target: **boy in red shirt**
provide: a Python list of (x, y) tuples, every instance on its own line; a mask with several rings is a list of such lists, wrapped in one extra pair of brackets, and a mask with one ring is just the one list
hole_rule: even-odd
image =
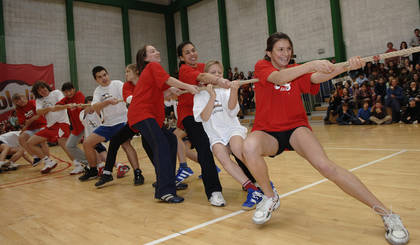
[[(73, 162), (75, 168), (69, 173), (72, 175), (83, 173), (84, 169), (82, 165), (83, 162), (87, 163), (86, 157), (84, 153), (77, 145), (81, 140), (84, 134), (84, 127), (79, 117), (80, 113), (83, 108), (75, 106), (67, 109), (67, 114), (68, 114), (71, 126), (71, 132), (66, 142), (66, 146), (69, 152), (72, 156), (74, 158)], [(57, 105), (61, 105), (72, 104), (74, 105), (79, 104), (83, 104), (85, 100), (85, 97), (82, 92), (76, 91), (72, 83), (68, 82), (62, 85), (62, 91), (65, 97), (58, 102)]]
[[(32, 155), (33, 159), (32, 166), (34, 167), (38, 165), (41, 159), (36, 155), (32, 153), (27, 145), (28, 139), (35, 134), (46, 127), (46, 119), (41, 115), (36, 115), (36, 105), (35, 100), (29, 100), (22, 94), (17, 93), (12, 96), (12, 102), (14, 103), (19, 123), (22, 127), (21, 132), (18, 139), (20, 144), (26, 151)], [(48, 146), (45, 141), (41, 146), (44, 152), (48, 152), (49, 150)]]

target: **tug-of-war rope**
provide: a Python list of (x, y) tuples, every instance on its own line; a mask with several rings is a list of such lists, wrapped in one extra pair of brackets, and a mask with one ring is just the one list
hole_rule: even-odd
[[(401, 56), (409, 55), (413, 53), (420, 52), (420, 46), (416, 47), (409, 48), (387, 53), (385, 53), (373, 56), (369, 56), (361, 59), (366, 62), (371, 62), (376, 60), (385, 59)], [(246, 84), (255, 83), (259, 81), (258, 79), (252, 79), (248, 80), (240, 80), (239, 83), (241, 86)], [(342, 66), (347, 67), (349, 66), (349, 62), (347, 60), (346, 62), (342, 62), (334, 64), (336, 66)], [(200, 87), (199, 90), (205, 90), (205, 87)], [(213, 88), (220, 88), (217, 86), (213, 86)], [(187, 91), (183, 92), (187, 94)]]

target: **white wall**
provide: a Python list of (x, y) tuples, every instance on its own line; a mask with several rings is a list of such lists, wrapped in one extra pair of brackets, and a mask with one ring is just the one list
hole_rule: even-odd
[(414, 34), (414, 28), (420, 28), (420, 21), (419, 0), (414, 0), (340, 0), (340, 6), (341, 10), (344, 40), (346, 47), (347, 57), (356, 56), (366, 56), (383, 53), (387, 50), (386, 44), (390, 41), (394, 43), (394, 48), (399, 49), (401, 41), (405, 41), (409, 44), (411, 38)]
[[(276, 17), (277, 31), (287, 33), (293, 41), (294, 48), (294, 52), (297, 56), (296, 62), (300, 62), (323, 58), (331, 57), (334, 56), (334, 50), (332, 26), (330, 4), (330, 0), (301, 0), (297, 1), (293, 0), (280, 0), (275, 1)], [(321, 54), (317, 54), (319, 49), (323, 49), (325, 53)]]
[(3, 0), (3, 9), (5, 26), (6, 60), (8, 64), (23, 64), (44, 65), (53, 64), (55, 81), (56, 88), (61, 88), (62, 83), (70, 81), (66, 20), (66, 16), (64, 0)]
[(217, 0), (204, 0), (189, 7), (188, 8), (189, 30), (190, 39), (194, 44), (198, 50), (199, 58), (199, 62), (205, 63), (210, 60), (215, 60), (222, 61), (219, 26), (218, 15)]
[(105, 67), (110, 75), (111, 80), (124, 80), (125, 68), (124, 48), (122, 26), (121, 8), (118, 8), (75, 1), (73, 10), (74, 16), (75, 42), (76, 49), (79, 89), (86, 95), (92, 95), (94, 90), (98, 85), (95, 81), (91, 72), (93, 68), (98, 65)]
[(153, 45), (157, 49), (161, 52), (161, 63), (167, 72), (169, 72), (168, 67), (167, 45), (166, 36), (165, 22), (165, 18), (163, 14), (152, 13), (141, 11), (133, 10), (129, 10), (130, 36), (131, 41), (132, 57), (133, 63), (137, 62), (136, 61), (136, 57), (137, 51), (147, 44)]
[(227, 21), (229, 41), (230, 62), (232, 69), (236, 67), (246, 75), (248, 71), (253, 71), (256, 61), (263, 58), (265, 54), (265, 48), (266, 40), (268, 37), (267, 12), (265, 2), (258, 0), (232, 0), (226, 2)]

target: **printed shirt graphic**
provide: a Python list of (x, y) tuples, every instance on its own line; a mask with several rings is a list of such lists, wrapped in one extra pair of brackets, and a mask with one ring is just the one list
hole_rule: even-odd
[(194, 101), (193, 112), (195, 121), (203, 123), (203, 127), (209, 138), (211, 143), (230, 136), (233, 131), (241, 131), (245, 136), (247, 131), (245, 127), (241, 126), (239, 121), (237, 117), (237, 113), (239, 112), (239, 106), (237, 103), (235, 108), (231, 111), (228, 107), (228, 103), (230, 94), (230, 89), (217, 88), (215, 89), (216, 97), (215, 102), (212, 113), (208, 121), (202, 121), (201, 114), (208, 102), (210, 97), (209, 93), (206, 91), (202, 91), (194, 96)]
[[(311, 79), (312, 73), (306, 74), (303, 75), (290, 82), (283, 85), (277, 85), (267, 81), (268, 76), (273, 72), (278, 70), (268, 60), (259, 60), (255, 66), (255, 74), (259, 81), (259, 82), (255, 84), (256, 108), (256, 113), (254, 125), (252, 131), (259, 130), (271, 132), (276, 132), (289, 130), (301, 126), (305, 126), (310, 128), (301, 96), (304, 93), (316, 94), (319, 90), (319, 84), (315, 84), (311, 83)], [(298, 65), (289, 65), (288, 68), (293, 67)]]
[(102, 121), (101, 116), (99, 116), (96, 112), (90, 113), (85, 113), (85, 109), (80, 112), (80, 120), (82, 123), (84, 127), (84, 133), (85, 133), (84, 137), (88, 137), (89, 135), (93, 133), (94, 130), (102, 124)]
[[(120, 102), (115, 105), (111, 105), (111, 104), (107, 106), (102, 109), (103, 121), (102, 125), (107, 126), (111, 126), (122, 123), (127, 121), (127, 108), (125, 102)], [(123, 83), (118, 80), (113, 80), (107, 87), (99, 86), (97, 87), (94, 92), (92, 104), (102, 102), (114, 98), (118, 100), (123, 100), (122, 91)]]

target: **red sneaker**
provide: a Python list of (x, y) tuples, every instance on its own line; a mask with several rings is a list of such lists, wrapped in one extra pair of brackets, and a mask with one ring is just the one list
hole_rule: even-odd
[(121, 178), (124, 177), (127, 172), (129, 172), (130, 168), (128, 165), (120, 164), (117, 169), (117, 178)]

